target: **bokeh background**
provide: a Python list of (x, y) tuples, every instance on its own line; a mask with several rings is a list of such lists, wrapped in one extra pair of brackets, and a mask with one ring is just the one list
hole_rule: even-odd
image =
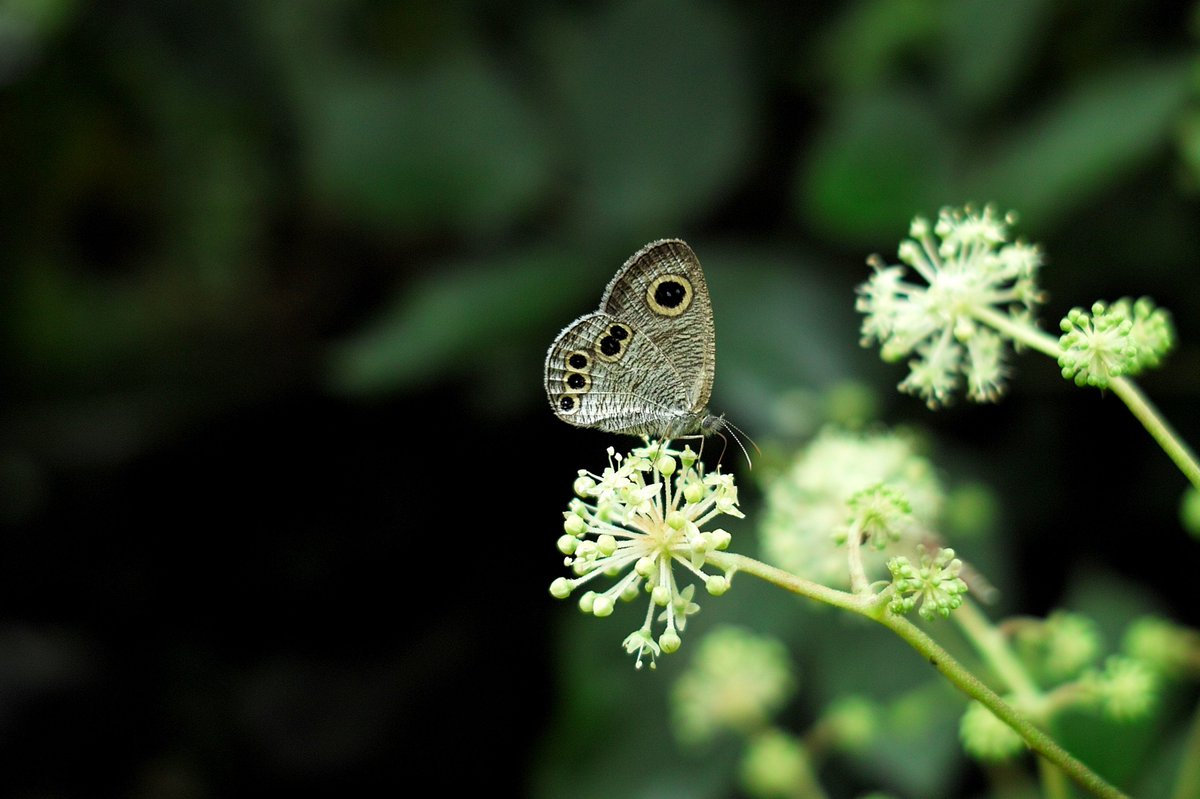
[[(686, 661), (688, 644), (654, 673), (636, 672), (618, 645), (642, 611), (597, 623), (546, 592), (562, 563), (554, 545), (576, 468), (598, 468), (615, 437), (562, 425), (547, 409), (540, 380), (545, 347), (569, 320), (595, 307), (606, 281), (629, 254), (651, 238), (685, 237), (705, 263), (719, 331), (714, 402), (763, 446), (763, 472), (858, 397), (855, 413), (920, 431), (948, 482), (988, 486), (998, 510), (986, 556), (1003, 596), (997, 614), (1082, 606), (1113, 619), (1147, 608), (1200, 625), (1194, 593), (1178, 576), (1199, 554), (1177, 520), (1184, 480), (1116, 399), (1069, 386), (1046, 359), (1028, 353), (1016, 362), (1012, 394), (996, 407), (961, 404), (936, 414), (893, 390), (904, 370), (859, 347), (852, 295), (872, 251), (891, 257), (912, 215), (973, 201), (1019, 212), (1018, 233), (1046, 247), (1047, 328), (1072, 306), (1146, 293), (1173, 311), (1182, 347), (1142, 384), (1188, 441), (1200, 443), (1200, 13), (1179, 2), (872, 0), (818, 4), (665, 0), (454, 2), (438, 0), (168, 1), (3, 0), (0, 4), (0, 524), (0, 795), (182, 797), (408, 791), (421, 782), (501, 796), (736, 796), (729, 748), (698, 754), (677, 747), (665, 719), (670, 679)], [(882, 632), (842, 623), (763, 587), (738, 583), (729, 597), (707, 603), (694, 628), (730, 619), (789, 640), (806, 689), (790, 712), (801, 721), (829, 695), (895, 683), (905, 653)], [(956, 697), (939, 693), (949, 734), (917, 768), (909, 751), (824, 769), (833, 796), (882, 787), (904, 796), (950, 796), (973, 790), (980, 776), (955, 753)], [(755, 478), (737, 456), (724, 463), (742, 477), (748, 522), (733, 529), (737, 549), (754, 553)]]

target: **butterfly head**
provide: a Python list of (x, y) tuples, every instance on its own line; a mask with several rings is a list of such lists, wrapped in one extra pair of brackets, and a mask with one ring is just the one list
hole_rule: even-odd
[(745, 456), (748, 466), (752, 468), (752, 462), (746, 447), (742, 441), (742, 437), (746, 438), (757, 451), (757, 445), (737, 426), (725, 419), (724, 415), (713, 415), (705, 412), (699, 426), (699, 434), (705, 437), (718, 434), (727, 443), (726, 432), (732, 437)]
[(729, 427), (729, 423), (725, 420), (724, 415), (715, 415), (705, 412), (699, 422), (698, 433), (703, 436), (706, 437), (716, 434)]
[(677, 412), (663, 418), (657, 418), (646, 424), (618, 432), (628, 432), (657, 439), (671, 440), (685, 438), (704, 438), (721, 432), (728, 425), (723, 416), (711, 415), (706, 408), (697, 412)]

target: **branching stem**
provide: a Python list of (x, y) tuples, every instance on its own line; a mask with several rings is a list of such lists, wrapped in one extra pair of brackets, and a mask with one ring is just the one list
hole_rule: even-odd
[[(1190, 482), (1200, 491), (1200, 461), (1131, 379), (1121, 377), (1110, 380), (1109, 387), (1116, 396), (1120, 398)], [(991, 308), (976, 308), (972, 314), (979, 320), (1016, 342), (1043, 353), (1057, 361), (1061, 351), (1057, 339), (1033, 326), (1016, 322), (1008, 316)]]
[(1126, 796), (1060, 746), (1056, 741), (1013, 708), (924, 632), (906, 618), (889, 612), (886, 602), (875, 596), (853, 594), (818, 584), (748, 557), (732, 553), (710, 553), (706, 560), (719, 568), (747, 573), (802, 596), (855, 612), (872, 619), (891, 630), (916, 650), (950, 682), (966, 695), (980, 702), (1021, 736), (1031, 748), (1092, 794), (1107, 799), (1118, 799)]

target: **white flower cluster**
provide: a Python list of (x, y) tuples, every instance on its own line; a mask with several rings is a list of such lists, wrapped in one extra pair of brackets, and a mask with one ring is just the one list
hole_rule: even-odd
[[(549, 590), (556, 598), (566, 598), (577, 588), (604, 575), (616, 581), (604, 591), (588, 590), (579, 598), (580, 609), (601, 618), (611, 614), (618, 599), (630, 601), (644, 591), (651, 597), (643, 626), (625, 639), (624, 646), (640, 667), (647, 656), (653, 669), (657, 655), (678, 650), (687, 617), (700, 609), (692, 600), (695, 585), (681, 586), (674, 571), (678, 565), (698, 578), (710, 594), (721, 595), (729, 588), (730, 574), (710, 574), (703, 571), (708, 553), (727, 548), (731, 537), (725, 530), (704, 531), (700, 528), (721, 514), (742, 517), (734, 478), (719, 471), (706, 474), (692, 449), (674, 450), (653, 441), (624, 457), (609, 447), (609, 466), (599, 475), (581, 469), (574, 486), (576, 496), (564, 514), (564, 534), (557, 543), (575, 577), (555, 579)], [(656, 637), (652, 627), (658, 607), (664, 631)]]
[[(1005, 340), (992, 323), (997, 316), (1030, 323), (1035, 306), (1043, 300), (1035, 281), (1043, 259), (1038, 247), (1010, 239), (1011, 214), (1001, 218), (989, 207), (979, 211), (968, 209), (942, 209), (935, 224), (922, 217), (915, 218), (897, 253), (902, 265), (887, 265), (877, 255), (867, 260), (876, 272), (860, 289), (855, 308), (866, 315), (861, 330), (864, 347), (878, 341), (883, 359), (893, 362), (912, 355), (909, 375), (899, 384), (902, 390), (920, 397), (933, 409), (946, 403), (965, 380), (968, 399), (993, 402), (1004, 390), (1007, 373)], [(920, 281), (909, 280), (909, 270), (915, 272)]]

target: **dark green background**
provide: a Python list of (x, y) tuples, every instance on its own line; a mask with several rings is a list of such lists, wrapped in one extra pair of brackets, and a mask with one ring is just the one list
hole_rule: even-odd
[[(553, 545), (576, 468), (598, 468), (615, 437), (555, 421), (540, 386), (545, 347), (570, 319), (595, 307), (605, 283), (626, 256), (651, 238), (683, 236), (704, 262), (717, 318), (719, 364), (713, 402), (776, 456), (821, 423), (824, 392), (853, 379), (872, 389), (881, 421), (923, 427), (948, 481), (981, 480), (994, 487), (1001, 511), (988, 552), (1005, 593), (999, 612), (1040, 613), (1083, 596), (1110, 598), (1115, 616), (1147, 606), (1200, 625), (1193, 594), (1172, 568), (1198, 557), (1175, 517), (1184, 480), (1114, 398), (1072, 388), (1041, 355), (1017, 360), (1012, 395), (997, 407), (960, 404), (936, 415), (892, 390), (905, 371), (860, 348), (852, 296), (871, 251), (891, 256), (912, 215), (973, 201), (1019, 211), (1018, 233), (1046, 247), (1047, 329), (1071, 306), (1147, 293), (1174, 312), (1182, 347), (1144, 385), (1190, 442), (1200, 442), (1200, 200), (1200, 89), (1196, 11), (1158, 2), (883, 0), (821, 4), (770, 2), (305, 2), (11, 0), (0, 5), (0, 320), (5, 356), (0, 366), (0, 794), (14, 796), (223, 796), (408, 790), (426, 776), (446, 791), (478, 787), (489, 795), (727, 796), (736, 743), (701, 761), (675, 749), (662, 718), (672, 672), (686, 663), (687, 647), (654, 675), (636, 674), (617, 646), (642, 611), (586, 622), (546, 593), (562, 566)], [(829, 696), (880, 682), (867, 646), (908, 657), (874, 630), (839, 628), (827, 613), (796, 622), (797, 603), (741, 580), (728, 600), (707, 601), (699, 626), (730, 617), (790, 639), (808, 687), (786, 723), (799, 730)], [(882, 787), (902, 795), (951, 796), (980, 780), (968, 765), (918, 775), (836, 761), (822, 772), (834, 797)], [(735, 529), (735, 548), (753, 553), (754, 477), (727, 455), (742, 480), (750, 522)], [(936, 764), (953, 758), (957, 698), (944, 693), (948, 728)]]

